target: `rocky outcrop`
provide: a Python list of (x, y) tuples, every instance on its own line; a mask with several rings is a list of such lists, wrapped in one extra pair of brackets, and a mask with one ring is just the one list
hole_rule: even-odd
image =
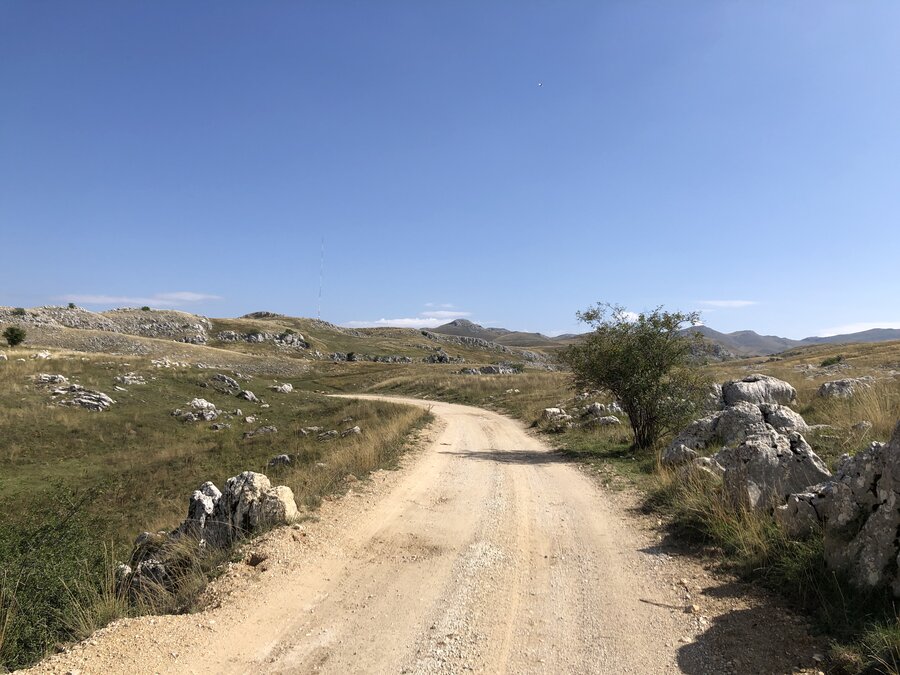
[(218, 418), (219, 412), (214, 404), (202, 398), (195, 398), (188, 404), (189, 410), (176, 409), (171, 414), (184, 422), (214, 421)]
[(502, 364), (496, 364), (494, 365), (489, 365), (476, 368), (468, 368), (460, 370), (460, 374), (469, 375), (510, 375), (518, 373), (513, 367)]
[(825, 398), (833, 398), (848, 399), (852, 397), (861, 390), (871, 387), (875, 380), (873, 377), (869, 376), (858, 378), (847, 378), (826, 382), (821, 385), (817, 392), (818, 396)]
[(136, 373), (130, 372), (125, 374), (116, 376), (115, 381), (124, 385), (145, 385), (146, 382), (143, 376)]
[(190, 495), (187, 516), (183, 523), (172, 532), (142, 533), (136, 538), (128, 564), (120, 564), (117, 570), (117, 580), (121, 589), (131, 593), (140, 593), (159, 586), (170, 588), (178, 584), (178, 568), (180, 555), (177, 550), (177, 542), (185, 537), (198, 539), (201, 550), (209, 547), (224, 548), (245, 537), (269, 527), (292, 523), (297, 517), (298, 511), (292, 491), (286, 486), (273, 487), (267, 476), (256, 472), (246, 471), (227, 480), (224, 491), (220, 491), (212, 482), (205, 482)]
[(240, 390), (241, 388), (240, 384), (233, 378), (229, 376), (225, 375), (221, 373), (218, 373), (212, 377), (213, 382), (218, 382), (224, 385), (227, 389)]
[(277, 427), (271, 425), (267, 426), (260, 427), (254, 430), (248, 431), (243, 434), (243, 439), (248, 439), (257, 436), (277, 433)]
[(833, 479), (790, 495), (785, 504), (776, 510), (776, 516), (788, 533), (797, 536), (819, 527), (824, 529), (825, 559), (830, 568), (843, 573), (861, 590), (890, 586), (895, 597), (900, 597), (900, 424), (898, 424), (889, 443), (872, 443), (869, 448), (851, 457), (846, 455), (842, 458)]
[(219, 332), (215, 335), (215, 339), (221, 342), (233, 343), (238, 342), (245, 342), (253, 344), (259, 344), (271, 342), (277, 347), (287, 347), (304, 349), (308, 349), (310, 345), (301, 334), (291, 331), (287, 331), (280, 333), (272, 333), (260, 331), (253, 331), (245, 333), (229, 330)]
[(55, 389), (51, 394), (55, 397), (60, 397), (57, 401), (57, 405), (80, 407), (91, 411), (100, 412), (108, 410), (116, 402), (104, 392), (90, 390), (86, 389), (82, 386), (77, 384), (72, 384), (67, 386)]
[(340, 437), (343, 438), (354, 435), (361, 435), (362, 432), (360, 427), (358, 425), (351, 428), (346, 429), (340, 433)]
[(800, 433), (792, 432), (787, 436), (771, 430), (767, 432), (750, 436), (736, 446), (724, 448), (710, 459), (722, 467), (725, 492), (733, 504), (756, 509), (772, 507), (783, 502), (788, 495), (827, 479), (831, 475), (823, 461), (816, 455)]
[(271, 386), (270, 389), (279, 393), (285, 393), (285, 394), (293, 392), (293, 385), (289, 383), (283, 383)]
[[(786, 406), (765, 399), (786, 399), (792, 396), (793, 388), (778, 379), (753, 377), (748, 380), (723, 384), (724, 401), (733, 400), (725, 408), (694, 421), (681, 431), (663, 453), (661, 460), (664, 465), (674, 467), (688, 465), (722, 478), (725, 496), (734, 507), (767, 508), (781, 502), (787, 495), (827, 479), (830, 475), (825, 464), (814, 452), (801, 433), (809, 428), (802, 416)], [(718, 451), (707, 458), (700, 452), (718, 447)]]
[(796, 391), (793, 386), (782, 380), (770, 376), (759, 374), (746, 376), (741, 380), (726, 382), (722, 387), (723, 400), (726, 405), (733, 405), (742, 401), (756, 404), (771, 403), (787, 405), (796, 400)]
[(624, 414), (624, 411), (618, 402), (614, 402), (607, 404), (602, 404), (598, 402), (593, 402), (586, 408), (585, 413), (587, 415), (592, 415), (598, 417), (609, 415), (617, 415)]
[(453, 357), (441, 348), (437, 348), (434, 353), (423, 358), (423, 362), (435, 364), (458, 363), (464, 362), (466, 360), (461, 357)]
[(284, 454), (280, 454), (270, 459), (266, 465), (270, 468), (278, 468), (287, 466), (291, 465), (293, 461), (290, 455)]
[(241, 390), (237, 395), (237, 397), (250, 402), (260, 403), (258, 398), (252, 391), (248, 390)]
[(68, 379), (64, 376), (60, 374), (55, 374), (41, 373), (34, 377), (35, 383), (39, 385), (68, 385), (69, 383)]

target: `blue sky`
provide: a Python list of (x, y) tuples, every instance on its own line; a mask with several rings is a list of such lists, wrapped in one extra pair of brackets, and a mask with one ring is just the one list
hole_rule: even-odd
[(793, 337), (878, 326), (900, 326), (900, 34), (900, 3), (890, 2), (231, 2), (57, 2), (5, 0), (0, 9), (0, 304), (22, 306), (75, 301), (91, 309), (147, 304), (227, 317), (261, 309), (314, 317), (317, 307), (321, 239), (325, 239), (323, 318), (339, 323), (434, 324), (459, 315), (491, 325), (553, 333), (579, 330), (574, 312), (600, 300), (639, 310), (659, 306), (703, 310), (705, 323), (720, 330), (750, 329)]

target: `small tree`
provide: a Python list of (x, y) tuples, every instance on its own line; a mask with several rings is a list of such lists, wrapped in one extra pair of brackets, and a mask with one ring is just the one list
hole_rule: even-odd
[(75, 309), (76, 307), (75, 303), (73, 302), (69, 302), (68, 305), (68, 309)]
[(3, 332), (3, 336), (10, 347), (15, 347), (23, 342), (26, 337), (26, 331), (20, 327), (14, 326), (8, 326)]
[(150, 311), (151, 308), (148, 306), (142, 306), (141, 309), (143, 311)]
[(675, 431), (688, 421), (701, 405), (710, 384), (697, 367), (690, 367), (693, 341), (702, 339), (699, 334), (685, 335), (681, 328), (699, 323), (699, 313), (668, 312), (659, 307), (652, 311), (635, 315), (616, 305), (599, 304), (577, 315), (580, 320), (591, 325), (595, 330), (578, 343), (563, 350), (562, 359), (573, 369), (575, 385), (579, 388), (600, 388), (615, 396), (628, 416), (634, 435), (634, 449), (647, 449), (654, 445), (663, 434)]

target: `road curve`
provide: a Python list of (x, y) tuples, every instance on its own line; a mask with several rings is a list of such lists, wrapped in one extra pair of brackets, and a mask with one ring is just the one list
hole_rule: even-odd
[(326, 516), (309, 531), (317, 546), (300, 541), (296, 531), (286, 527), (276, 551), (295, 545), (284, 557), (291, 561), (264, 574), (247, 567), (249, 576), (218, 608), (201, 614), (120, 621), (72, 654), (55, 657), (41, 667), (78, 667), (82, 673), (115, 672), (484, 673), (677, 673), (676, 648), (680, 622), (670, 606), (647, 600), (665, 596), (652, 575), (645, 574), (639, 540), (629, 528), (629, 520), (612, 508), (597, 485), (577, 467), (563, 460), (517, 421), (477, 408), (438, 402), (390, 398), (397, 402), (430, 407), (439, 422), (431, 445), (415, 455), (369, 499), (332, 507), (332, 512), (346, 511), (329, 526)]

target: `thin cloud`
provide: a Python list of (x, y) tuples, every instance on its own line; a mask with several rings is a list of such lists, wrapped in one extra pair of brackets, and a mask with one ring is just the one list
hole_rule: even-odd
[[(346, 322), (345, 326), (352, 327), (398, 327), (431, 328), (439, 326), (452, 320), (471, 316), (471, 312), (459, 311), (452, 311), (444, 309), (421, 312), (417, 317), (396, 318), (392, 319), (383, 318), (376, 320), (359, 320)], [(426, 307), (435, 305), (432, 303), (426, 303)]]
[(133, 305), (140, 306), (175, 307), (198, 302), (221, 300), (221, 296), (188, 291), (159, 293), (144, 297), (138, 296), (123, 296), (100, 294), (71, 294), (60, 297), (62, 301), (85, 305), (131, 306)]
[(432, 308), (452, 309), (456, 306), (451, 303), (437, 303), (429, 302), (425, 303), (425, 307)]
[(842, 335), (861, 332), (873, 329), (900, 329), (900, 321), (884, 321), (880, 322), (862, 322), (847, 324), (826, 329), (820, 332), (819, 336), (824, 337), (828, 337), (836, 335)]
[(698, 304), (709, 307), (729, 309), (743, 308), (759, 304), (759, 301), (747, 300), (701, 300)]

